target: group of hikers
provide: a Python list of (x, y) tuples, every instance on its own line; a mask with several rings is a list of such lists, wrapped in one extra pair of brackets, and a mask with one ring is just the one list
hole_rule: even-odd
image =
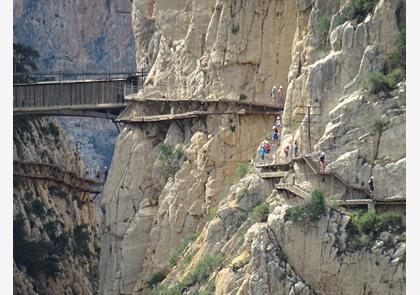
[[(271, 142), (266, 140), (261, 144), (258, 150), (258, 154), (260, 155), (262, 161), (269, 160), (272, 156), (270, 155), (274, 155), (275, 157), (276, 151), (272, 149), (280, 146), (280, 138), (281, 136), (280, 131), (282, 127), (281, 122), (281, 113), (277, 116), (272, 129)], [(292, 146), (288, 143), (283, 149), (284, 156), (286, 161), (290, 160), (289, 159), (289, 153), (292, 149), (292, 160), (300, 156), (301, 156), (301, 148), (299, 147), (299, 143), (297, 139), (295, 139)], [(274, 86), (271, 91), (271, 96), (273, 105), (280, 105), (282, 97), (282, 86), (278, 87)], [(326, 157), (325, 152), (321, 152), (319, 159), (319, 173), (325, 173), (326, 163)], [(374, 190), (374, 185), (373, 183), (374, 179), (371, 175), (368, 182), (368, 189), (372, 194)]]

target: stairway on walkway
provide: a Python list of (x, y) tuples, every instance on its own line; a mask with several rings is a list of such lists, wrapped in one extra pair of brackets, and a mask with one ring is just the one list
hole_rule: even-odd
[(284, 184), (278, 184), (274, 187), (278, 190), (285, 190), (290, 192), (304, 199), (308, 199), (310, 195), (310, 193), (299, 187), (295, 185), (286, 183)]

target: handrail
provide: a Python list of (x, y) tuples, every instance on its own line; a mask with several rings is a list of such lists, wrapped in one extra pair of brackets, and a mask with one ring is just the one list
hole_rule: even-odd
[(23, 81), (24, 82), (13, 83), (16, 85), (33, 84), (39, 82), (53, 82), (62, 81), (67, 79), (71, 77), (80, 77), (76, 80), (86, 81), (88, 77), (102, 77), (103, 80), (108, 80), (112, 77), (119, 77), (122, 79), (127, 79), (133, 77), (139, 77), (143, 79), (148, 76), (148, 72), (144, 71), (129, 72), (125, 71), (119, 72), (76, 72), (72, 73), (62, 72), (48, 72), (26, 73), (21, 72), (17, 73), (13, 73), (14, 80), (20, 77), (25, 77), (29, 80), (27, 82)]
[(104, 182), (96, 180), (97, 179), (88, 178), (78, 175), (76, 172), (72, 171), (66, 170), (55, 164), (38, 162), (19, 160), (14, 160), (13, 162), (14, 166), (17, 165), (29, 166), (36, 167), (48, 167), (52, 169), (50, 170), (56, 169), (60, 172), (64, 174), (68, 174), (68, 175), (73, 177), (80, 181), (82, 181), (90, 183), (94, 185), (102, 185), (105, 183)]
[(373, 197), (370, 191), (368, 191), (365, 187), (354, 185), (356, 184), (351, 184), (345, 181), (339, 174), (334, 171), (322, 172), (320, 172), (318, 165), (314, 162), (313, 158), (308, 155), (306, 155), (302, 157), (314, 173), (314, 174), (319, 175), (331, 175), (338, 179), (338, 180), (348, 188), (358, 190), (365, 192), (368, 196), (372, 198)]

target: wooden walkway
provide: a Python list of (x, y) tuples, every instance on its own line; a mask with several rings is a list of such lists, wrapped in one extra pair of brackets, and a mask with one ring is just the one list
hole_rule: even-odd
[[(136, 73), (83, 73), (83, 77), (79, 74), (60, 74), (59, 80), (55, 81), (36, 82), (15, 84), (13, 86), (13, 116), (49, 116), (53, 115), (114, 118), (120, 114), (123, 109), (127, 106), (127, 102), (124, 100), (127, 88), (130, 88), (130, 83), (143, 83), (146, 73)], [(48, 78), (53, 77), (57, 78), (58, 73), (51, 77), (47, 74), (29, 74), (36, 77), (39, 75), (47, 75), (41, 77)], [(101, 79), (84, 79), (85, 75), (96, 77), (101, 77)], [(61, 80), (68, 76), (78, 78), (71, 80)], [(141, 88), (141, 85), (136, 87)]]
[(277, 178), (281, 178), (285, 177), (288, 173), (287, 171), (277, 171), (273, 172), (263, 172), (259, 173), (260, 177), (263, 179)]
[(95, 194), (101, 193), (104, 182), (99, 180), (85, 177), (78, 175), (77, 172), (65, 170), (54, 164), (25, 161), (13, 161), (13, 176), (35, 179), (47, 181), (51, 181), (62, 184), (68, 187), (72, 190), (80, 192), (85, 192)]
[(128, 123), (141, 123), (191, 119), (201, 117), (233, 114), (241, 116), (263, 116), (272, 117), (278, 115), (279, 109), (271, 105), (229, 100), (190, 100), (158, 99), (148, 99), (132, 100), (127, 107), (114, 121)]

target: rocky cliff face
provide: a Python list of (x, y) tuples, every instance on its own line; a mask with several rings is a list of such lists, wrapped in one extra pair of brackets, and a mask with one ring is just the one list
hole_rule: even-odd
[[(148, 294), (157, 283), (164, 282), (154, 290), (159, 294), (274, 294), (405, 294), (405, 234), (383, 233), (370, 242), (354, 248), (352, 226), (348, 214), (329, 209), (316, 222), (302, 223), (284, 219), (286, 209), (300, 203), (299, 198), (273, 192), (273, 184), (251, 173), (239, 182), (234, 171), (254, 170), (237, 164), (252, 159), (258, 146), (273, 124), (271, 119), (223, 117), (166, 124), (128, 125), (120, 135), (102, 201), (104, 213), (100, 267), (100, 294)], [(384, 86), (380, 91), (373, 90), (369, 72), (391, 72), (387, 59), (399, 49), (400, 28), (404, 23), (405, 1), (379, 1), (370, 12), (363, 11), (348, 20), (351, 1), (267, 1), (134, 0), (133, 5), (133, 27), (136, 38), (137, 66), (151, 68), (146, 85), (176, 85), (176, 99), (223, 99), (270, 102), (269, 93), (273, 85), (287, 88), (285, 107), (282, 117), (283, 126), (281, 148), (297, 139), (303, 153), (324, 151), (327, 155), (327, 171), (335, 172), (350, 185), (364, 186), (371, 175), (375, 178), (375, 199), (405, 199), (405, 79), (395, 87)], [(323, 188), (319, 177), (310, 175), (296, 163), (292, 177), (295, 184), (310, 190)], [(330, 186), (325, 192), (327, 199), (335, 199), (342, 187)], [(306, 108), (300, 106), (309, 106), (312, 122), (309, 139)]]
[[(13, 193), (14, 215), (14, 294), (95, 294), (98, 284), (99, 222), (95, 207), (90, 200), (93, 196), (87, 193), (77, 192), (60, 182), (35, 177), (43, 176), (38, 167), (27, 167), (14, 169), (14, 188)], [(14, 119), (14, 161), (55, 164), (63, 169), (71, 171), (83, 171), (84, 167), (69, 144), (62, 131), (55, 122), (50, 119)], [(35, 176), (30, 178), (21, 175)]]
[(109, 0), (93, 1), (78, 0), (74, 1), (55, 1), (45, 0), (41, 1), (27, 0), (19, 0), (13, 2), (14, 8), (13, 13), (14, 23), (13, 30), (15, 42), (20, 42), (39, 51), (40, 55), (40, 62), (39, 67), (40, 71), (94, 72), (121, 71), (135, 71), (135, 51), (133, 33), (131, 26), (131, 7), (129, 1), (113, 1)]

